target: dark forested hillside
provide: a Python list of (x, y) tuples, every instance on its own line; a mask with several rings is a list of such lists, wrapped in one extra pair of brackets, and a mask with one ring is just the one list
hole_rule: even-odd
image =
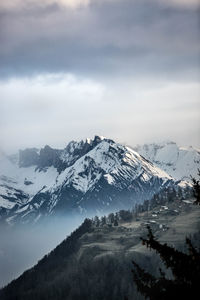
[[(36, 266), (26, 272), (16, 280), (15, 280), (0, 292), (0, 298), (9, 300), (46, 299), (50, 300), (65, 299), (71, 299), (75, 300), (82, 299), (123, 299), (123, 295), (130, 295), (137, 293), (132, 284), (131, 273), (126, 271), (131, 269), (131, 260), (130, 256), (125, 257), (119, 250), (113, 255), (102, 255), (97, 259), (94, 258), (102, 251), (96, 246), (86, 248), (81, 255), (81, 246), (91, 238), (95, 241), (95, 239), (99, 240), (98, 233), (94, 234), (95, 228), (92, 224), (92, 220), (86, 219), (80, 227), (75, 231), (54, 250), (43, 258)], [(137, 299), (142, 299), (139, 295)]]
[(200, 212), (200, 206), (193, 205), (193, 201), (187, 200), (181, 200), (174, 196), (173, 200), (158, 194), (150, 205), (145, 204), (142, 206), (136, 207), (136, 211), (123, 211), (100, 218), (96, 217), (92, 220), (86, 219), (78, 229), (76, 230), (49, 254), (39, 261), (36, 266), (27, 271), (0, 291), (0, 299), (3, 300), (73, 300), (120, 300), (125, 298), (139, 300), (145, 299), (137, 291), (136, 285), (134, 284), (131, 272), (133, 259), (144, 269), (158, 276), (159, 268), (161, 262), (157, 256), (152, 252), (147, 250), (141, 243), (140, 237), (145, 237), (147, 233), (146, 224), (150, 225), (155, 235), (162, 243), (166, 242), (184, 251), (184, 242), (186, 236), (193, 236), (196, 241), (200, 240), (199, 234), (200, 224), (199, 220)]

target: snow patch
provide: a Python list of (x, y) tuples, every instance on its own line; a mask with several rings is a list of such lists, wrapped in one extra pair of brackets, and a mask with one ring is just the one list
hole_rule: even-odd
[(114, 182), (114, 178), (109, 174), (105, 174), (104, 177), (107, 181), (109, 184), (113, 184)]

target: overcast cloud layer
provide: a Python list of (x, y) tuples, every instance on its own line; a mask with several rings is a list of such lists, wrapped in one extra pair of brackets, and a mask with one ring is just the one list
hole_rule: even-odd
[(0, 2), (0, 108), (2, 112), (0, 127), (1, 131), (0, 142), (3, 149), (31, 146), (41, 146), (46, 143), (61, 146), (71, 139), (82, 138), (96, 134), (102, 134), (133, 145), (147, 141), (173, 139), (182, 144), (200, 146), (199, 133), (199, 102), (200, 90), (199, 83), (200, 57), (199, 28), (199, 8), (198, 1), (170, 0), (54, 0), (36, 1), (8, 0)]
[[(42, 1), (26, 1), (18, 1), (18, 5), (9, 9), (1, 8), (0, 64), (1, 76), (8, 76), (12, 75), (19, 76), (41, 72), (64, 72), (81, 74), (85, 76), (128, 75), (143, 76), (145, 72), (150, 75), (158, 72), (164, 75), (173, 75), (177, 73), (181, 76), (193, 77), (198, 72), (199, 54), (199, 45), (198, 10), (196, 6), (170, 5), (170, 1), (140, 0), (100, 0), (93, 0), (87, 5), (79, 6), (74, 9), (68, 6), (62, 6), (64, 2), (69, 3), (73, 1)], [(80, 4), (81, 0), (73, 2)], [(89, 1), (82, 1), (88, 4)]]

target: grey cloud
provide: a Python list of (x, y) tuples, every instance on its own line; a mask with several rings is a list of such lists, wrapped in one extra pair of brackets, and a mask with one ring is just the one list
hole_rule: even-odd
[(1, 12), (0, 57), (0, 77), (29, 75), (42, 72), (66, 72), (94, 76), (129, 75), (162, 74), (168, 76), (188, 76), (193, 77), (197, 76), (199, 69), (199, 40), (198, 13), (197, 9), (170, 5), (151, 0), (135, 0), (101, 1), (93, 0), (89, 6), (73, 10), (59, 6), (57, 3), (41, 7), (32, 5), (22, 9)]

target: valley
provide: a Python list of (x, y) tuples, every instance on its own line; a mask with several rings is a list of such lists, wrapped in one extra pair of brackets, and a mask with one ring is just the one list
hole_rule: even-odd
[(141, 242), (140, 238), (146, 236), (147, 232), (147, 224), (151, 227), (156, 238), (160, 241), (187, 252), (187, 250), (184, 245), (186, 237), (190, 237), (195, 246), (199, 246), (200, 224), (200, 207), (193, 204), (193, 199), (179, 201), (172, 201), (163, 205), (157, 205), (151, 210), (145, 211), (138, 213), (132, 213), (132, 219), (128, 221), (120, 219), (117, 226), (109, 223), (109, 219), (107, 216), (105, 225), (96, 225), (95, 220), (91, 221), (87, 218), (79, 228), (74, 231), (71, 235), (52, 251), (48, 254), (35, 266), (10, 284), (0, 292), (1, 300), (12, 300), (17, 296), (20, 300), (29, 299), (72, 299), (100, 299), (103, 295), (103, 299), (119, 299), (125, 295), (140, 300), (144, 299), (138, 292), (131, 279), (131, 260), (133, 259), (152, 273), (158, 274), (158, 266), (163, 267), (155, 252), (147, 249)]

